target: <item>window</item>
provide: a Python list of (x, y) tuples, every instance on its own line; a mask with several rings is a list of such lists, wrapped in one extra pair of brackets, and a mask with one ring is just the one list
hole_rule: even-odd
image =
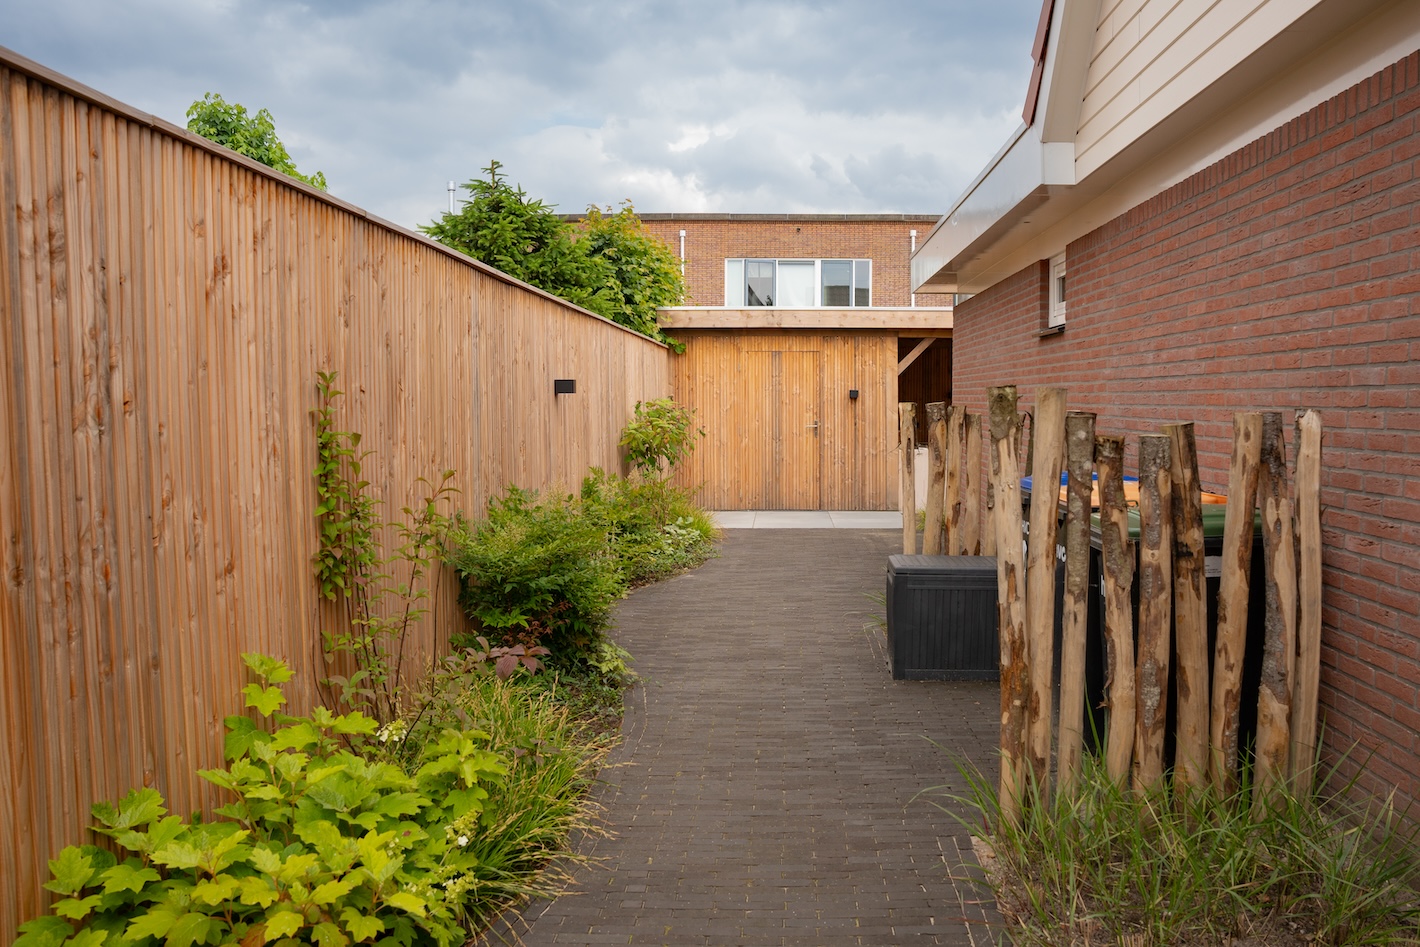
[(1065, 255), (1063, 253), (1049, 260), (1049, 308), (1046, 326), (1052, 328), (1064, 325), (1066, 320), (1066, 306), (1067, 292)]
[(725, 278), (725, 306), (730, 307), (781, 307), (786, 308), (871, 307), (871, 261), (866, 259), (825, 260), (811, 259), (741, 259), (726, 259)]

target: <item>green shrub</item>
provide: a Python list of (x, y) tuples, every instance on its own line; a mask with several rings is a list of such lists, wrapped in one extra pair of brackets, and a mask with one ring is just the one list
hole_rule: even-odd
[(580, 495), (584, 510), (605, 524), (611, 546), (630, 585), (637, 586), (673, 575), (700, 564), (711, 554), (717, 532), (708, 515), (693, 502), (691, 491), (657, 479), (627, 480), (595, 468), (583, 482)]
[(137, 789), (115, 805), (94, 805), (95, 831), (114, 840), (123, 857), (92, 845), (67, 847), (50, 864), (54, 879), (45, 887), (63, 896), (49, 915), (22, 925), (18, 947), (164, 944), (169, 947), (224, 943), (311, 943), (332, 947), (371, 941), (389, 945), (458, 944), (520, 898), (558, 893), (564, 870), (549, 864), (573, 828), (587, 828), (582, 795), (606, 747), (598, 743), (579, 749), (566, 711), (543, 693), (503, 681), (485, 665), (435, 679), (439, 691), (423, 704), (434, 708), (415, 729), (403, 720), (382, 727), (360, 712), (337, 716), (321, 707), (303, 718), (276, 714), (284, 699), (279, 686), (292, 675), (284, 663), (257, 655), (242, 656), (261, 681), (245, 687), (246, 705), (279, 726), (269, 733), (244, 715), (227, 718), (226, 767), (199, 773), (234, 796), (213, 822), (189, 822), (169, 814), (159, 792)]
[(462, 579), (462, 604), (492, 642), (503, 645), (536, 644), (550, 648), (553, 662), (573, 659), (589, 650), (608, 623), (611, 607), (627, 586), (610, 547), (605, 523), (587, 514), (573, 497), (552, 497), (540, 501), (536, 492), (510, 487), (504, 497), (490, 500), (488, 518), (450, 533), (448, 560)]
[(658, 477), (663, 463), (668, 475), (680, 461), (694, 449), (697, 436), (704, 436), (705, 430), (694, 428), (694, 410), (675, 403), (673, 399), (667, 397), (636, 403), (633, 416), (624, 429), (618, 445), (625, 449), (628, 460), (644, 477)]
[[(447, 558), (463, 581), (462, 604), (487, 638), (504, 647), (541, 645), (551, 650), (550, 662), (561, 670), (607, 662), (607, 643), (603, 636), (614, 602), (630, 587), (659, 579), (699, 564), (711, 554), (716, 530), (706, 514), (694, 505), (689, 491), (660, 480), (627, 480), (595, 469), (584, 481), (579, 496), (539, 498), (537, 493), (510, 487), (504, 497), (490, 501), (488, 518), (475, 524), (458, 526), (450, 532)], [(459, 647), (475, 646), (471, 638), (454, 642)]]

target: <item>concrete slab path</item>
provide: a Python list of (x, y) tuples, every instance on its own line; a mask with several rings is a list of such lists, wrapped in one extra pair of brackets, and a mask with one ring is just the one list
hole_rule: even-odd
[(968, 830), (934, 803), (962, 809), (928, 788), (959, 794), (965, 788), (952, 759), (961, 758), (990, 773), (997, 740), (999, 692), (996, 684), (892, 681), (878, 624), (887, 558), (898, 549), (900, 534), (882, 529), (727, 529), (719, 557), (692, 573), (634, 592), (618, 607), (614, 638), (634, 654), (641, 681), (629, 695), (622, 742), (604, 773), (601, 800), (612, 835), (591, 849), (599, 864), (578, 871), (578, 893), (533, 906), (503, 939), (528, 945), (969, 945), (997, 943), (1001, 928), (988, 894), (965, 881), (976, 872)]

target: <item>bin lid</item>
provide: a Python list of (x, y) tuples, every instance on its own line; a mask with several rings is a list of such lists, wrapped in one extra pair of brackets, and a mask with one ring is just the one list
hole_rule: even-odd
[[(1221, 539), (1224, 534), (1227, 509), (1227, 504), (1202, 504), (1201, 509), (1203, 525), (1203, 534), (1205, 539)], [(1140, 516), (1137, 508), (1129, 508), (1127, 512), (1128, 535), (1131, 540), (1137, 540), (1140, 534)], [(1101, 522), (1099, 512), (1091, 514), (1091, 532), (1097, 543), (1100, 534)], [(1262, 523), (1260, 510), (1254, 512), (1254, 534), (1260, 534)]]
[[(1032, 488), (1033, 476), (1026, 476), (1021, 478), (1021, 485), (1023, 489), (1028, 490)], [(1068, 471), (1062, 471), (1059, 484), (1063, 487), (1068, 485), (1069, 479)], [(1137, 482), (1137, 477), (1126, 475), (1123, 478), (1125, 482)], [(1092, 473), (1092, 481), (1098, 481), (1098, 472)]]
[(911, 555), (899, 554), (889, 556), (889, 571), (897, 575), (916, 574), (975, 573), (979, 572), (995, 574), (997, 566), (995, 557), (981, 556)]

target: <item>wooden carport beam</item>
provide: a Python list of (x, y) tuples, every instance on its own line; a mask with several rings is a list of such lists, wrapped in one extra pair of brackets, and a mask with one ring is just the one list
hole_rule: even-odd
[(933, 337), (921, 339), (917, 346), (906, 356), (898, 362), (897, 372), (900, 376), (936, 339)]

